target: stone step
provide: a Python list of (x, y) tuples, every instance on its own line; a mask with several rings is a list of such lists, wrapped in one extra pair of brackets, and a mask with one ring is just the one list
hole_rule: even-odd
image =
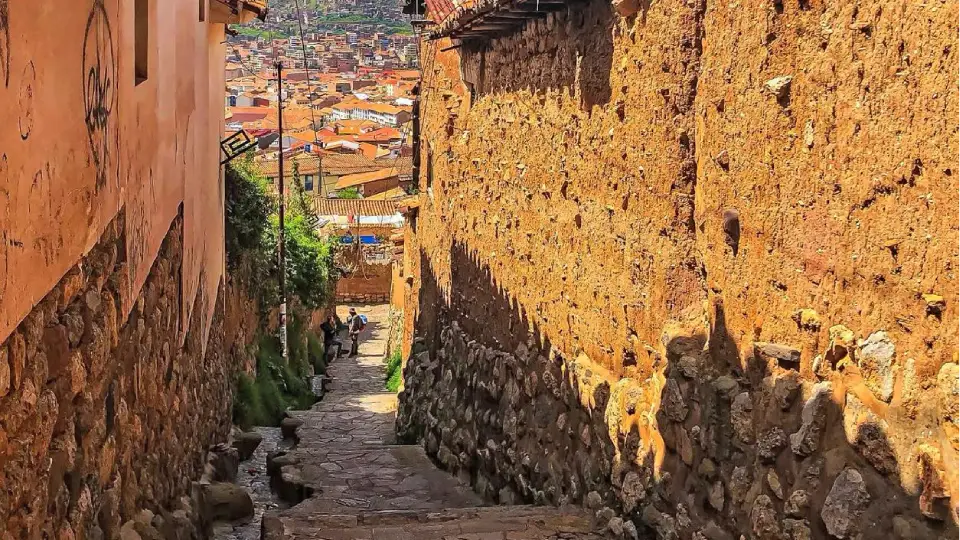
[(294, 516), (270, 515), (263, 517), (262, 540), (545, 540), (575, 539), (596, 540), (609, 537), (599, 530), (589, 512), (579, 507), (542, 507), (522, 505), (447, 509), (435, 511), (372, 511), (346, 515), (298, 514)]
[(267, 467), (282, 498), (293, 504), (301, 503), (294, 510), (315, 514), (333, 515), (350, 514), (362, 511), (393, 510), (410, 510), (419, 511), (452, 507), (482, 506), (483, 501), (464, 483), (433, 465), (420, 445), (359, 445), (343, 446), (336, 444), (321, 445), (305, 444), (306, 438), (302, 438), (299, 446), (284, 455), (278, 467)]

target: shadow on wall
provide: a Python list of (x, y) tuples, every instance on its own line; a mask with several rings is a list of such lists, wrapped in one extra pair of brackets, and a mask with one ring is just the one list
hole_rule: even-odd
[[(478, 492), (501, 503), (586, 504), (611, 520), (611, 527), (654, 531), (662, 538), (736, 539), (741, 534), (761, 539), (840, 538), (956, 538), (940, 452), (929, 445), (917, 445), (915, 462), (899, 462), (888, 438), (899, 436), (858, 396), (856, 367), (839, 360), (823, 381), (801, 381), (792, 352), (774, 347), (743, 354), (726, 331), (723, 307), (715, 304), (712, 328), (669, 326), (659, 351), (651, 351), (653, 371), (620, 378), (576, 351), (556, 351), (527, 312), (464, 244), (453, 242), (450, 283), (439, 283), (425, 254), (421, 252), (422, 282), (415, 348), (405, 370), (396, 430), (402, 441), (420, 441), (440, 466), (470, 479)], [(843, 356), (827, 354), (827, 364)]]
[(505, 93), (527, 90), (534, 93), (549, 89), (566, 89), (571, 92), (579, 90), (583, 110), (588, 111), (595, 105), (606, 105), (612, 95), (610, 79), (613, 57), (613, 33), (617, 17), (607, 0), (590, 0), (585, 2), (571, 4), (567, 11), (552, 14), (546, 19), (533, 19), (520, 31), (495, 41), (495, 47), (491, 49), (464, 49), (465, 73), (476, 73), (476, 80), (472, 81), (479, 93)]

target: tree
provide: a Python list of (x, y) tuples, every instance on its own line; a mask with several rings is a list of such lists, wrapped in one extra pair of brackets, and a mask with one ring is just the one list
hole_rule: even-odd
[(360, 199), (361, 197), (357, 188), (351, 187), (339, 190), (336, 194), (336, 198), (343, 199)]
[(320, 222), (312, 203), (312, 196), (308, 195), (305, 190), (300, 175), (298, 162), (294, 160), (293, 167), (293, 187), (292, 192), (288, 198), (290, 212), (292, 216), (300, 216), (304, 218), (309, 226), (314, 227)]
[(251, 262), (260, 262), (266, 229), (269, 224), (268, 218), (275, 210), (275, 201), (267, 191), (267, 181), (253, 161), (253, 153), (251, 152), (240, 158), (235, 160), (227, 166), (225, 176), (225, 209), (226, 219), (225, 244), (228, 264), (234, 269), (245, 254)]

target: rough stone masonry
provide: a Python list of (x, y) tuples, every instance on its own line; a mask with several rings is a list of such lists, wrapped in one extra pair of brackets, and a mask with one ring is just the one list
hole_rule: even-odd
[[(9, 539), (15, 530), (25, 538), (129, 538), (120, 528), (143, 516), (143, 508), (158, 514), (135, 527), (157, 525), (165, 538), (189, 538), (195, 530), (179, 500), (191, 492), (191, 480), (202, 476), (209, 446), (227, 439), (230, 429), (233, 376), (240, 368), (241, 357), (225, 353), (223, 321), (223, 286), (217, 299), (199, 297), (188, 327), (181, 317), (182, 216), (173, 221), (139, 297), (126, 321), (119, 320), (119, 294), (128, 275), (123, 212), (108, 225), (97, 245), (52, 289), (0, 348), (0, 521)], [(199, 320), (208, 301), (218, 303), (204, 352)], [(181, 324), (189, 329), (183, 337)]]
[(670, 539), (956, 538), (958, 501), (957, 214), (957, 3), (873, 1), (831, 3), (801, 0), (735, 3), (699, 0), (626, 3), (590, 0), (534, 20), (516, 32), (453, 48), (447, 39), (421, 42), (421, 192), (405, 233), (407, 343), (412, 342), (397, 421), (401, 438), (420, 441), (437, 461), (501, 502), (581, 503), (594, 508), (611, 523), (611, 530)]

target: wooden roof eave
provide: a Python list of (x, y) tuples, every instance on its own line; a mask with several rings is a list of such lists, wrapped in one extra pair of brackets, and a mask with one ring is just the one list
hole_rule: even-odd
[(266, 3), (262, 0), (210, 0), (210, 15), (209, 19), (211, 23), (234, 24), (242, 24), (250, 22), (256, 19), (265, 20), (267, 12), (267, 8)]
[(562, 10), (567, 8), (567, 0), (516, 0), (498, 5), (470, 16), (461, 11), (453, 16), (448, 25), (441, 24), (439, 29), (431, 33), (430, 39), (434, 40), (449, 37), (453, 39), (487, 39), (518, 30), (524, 26), (527, 21), (545, 17), (548, 13)]

